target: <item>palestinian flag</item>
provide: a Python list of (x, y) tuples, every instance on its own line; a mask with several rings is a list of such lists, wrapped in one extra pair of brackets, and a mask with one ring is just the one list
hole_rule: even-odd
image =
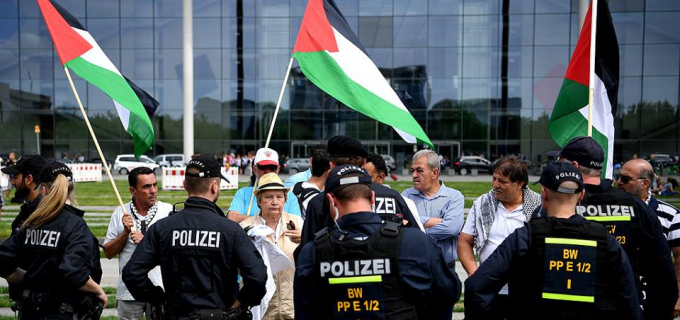
[(134, 154), (138, 157), (151, 148), (154, 138), (154, 133), (151, 118), (159, 104), (154, 98), (123, 76), (104, 53), (92, 36), (71, 14), (58, 4), (49, 0), (37, 0), (39, 6), (62, 64), (72, 70), (82, 78), (99, 88), (112, 98), (124, 128), (133, 137), (134, 145)]
[(409, 143), (426, 143), (434, 150), (433, 145), (421, 127), (406, 108), (402, 102), (367, 54), (358, 37), (354, 34), (333, 0), (309, 0), (293, 52), (304, 75), (315, 85), (347, 106), (365, 115), (392, 127)]
[[(610, 12), (606, 0), (599, 0), (597, 8), (596, 31), (595, 70), (592, 129), (592, 138), (602, 146), (605, 154), (605, 164), (602, 177), (611, 179), (613, 168), (612, 164), (614, 137), (614, 116), (616, 112), (619, 81), (619, 47)], [(591, 21), (592, 3), (583, 25), (576, 48), (573, 54), (553, 110), (548, 128), (553, 140), (561, 147), (574, 137), (587, 136), (589, 109), (589, 81), (590, 71)]]

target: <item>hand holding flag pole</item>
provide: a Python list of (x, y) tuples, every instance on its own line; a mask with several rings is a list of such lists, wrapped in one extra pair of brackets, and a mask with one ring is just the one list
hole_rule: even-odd
[[(69, 71), (67, 67), (64, 68), (65, 73), (80, 109), (82, 115), (87, 127), (90, 134), (92, 138), (100, 158), (110, 181), (118, 202), (121, 207), (123, 211), (124, 215), (129, 215), (122, 200), (121, 196), (110, 171), (110, 169), (101, 149), (96, 136), (89, 121), (89, 119), (78, 94)], [(133, 232), (137, 231), (133, 223), (131, 230)]]

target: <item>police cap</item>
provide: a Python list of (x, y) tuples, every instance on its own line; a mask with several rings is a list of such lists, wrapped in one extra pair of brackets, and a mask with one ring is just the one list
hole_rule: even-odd
[[(542, 173), (538, 182), (548, 189), (567, 194), (573, 194), (581, 192), (584, 188), (582, 176), (578, 169), (568, 162), (555, 162), (548, 165)], [(576, 182), (578, 186), (576, 189), (566, 188), (560, 185), (568, 181)]]
[[(219, 163), (211, 156), (206, 155), (202, 155), (193, 158), (187, 163), (185, 175), (187, 177), (209, 178), (218, 177), (225, 180), (229, 183), (229, 180), (221, 174), (221, 167)], [(198, 169), (198, 173), (190, 173), (187, 171), (191, 168)]]
[(562, 149), (559, 156), (567, 159), (571, 161), (576, 161), (579, 165), (598, 170), (603, 169), (604, 156), (604, 152), (601, 146), (591, 137), (576, 137), (569, 141)]
[(73, 180), (73, 174), (71, 170), (64, 164), (60, 162), (56, 161), (50, 161), (44, 166), (39, 175), (39, 181), (42, 183), (49, 183), (55, 181), (57, 177), (57, 175), (61, 174), (65, 176), (69, 182)]
[[(364, 169), (353, 165), (341, 165), (332, 169), (326, 181), (325, 186), (325, 192), (332, 193), (335, 189), (349, 185), (356, 184), (362, 184), (371, 185), (371, 179)], [(353, 173), (358, 173), (360, 174), (349, 177), (347, 176)]]
[(369, 153), (364, 147), (359, 140), (346, 136), (339, 135), (335, 136), (328, 140), (327, 150), (328, 150), (329, 157), (356, 157), (367, 158)]

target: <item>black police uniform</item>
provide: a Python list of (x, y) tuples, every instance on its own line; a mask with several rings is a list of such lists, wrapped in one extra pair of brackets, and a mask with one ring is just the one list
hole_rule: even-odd
[[(239, 225), (225, 217), (223, 211), (214, 203), (206, 199), (197, 197), (189, 197), (184, 204), (184, 209), (175, 213), (151, 226), (122, 272), (123, 281), (136, 300), (154, 303), (165, 303), (168, 311), (179, 319), (186, 319), (189, 314), (200, 314), (201, 310), (229, 310), (237, 298), (243, 306), (258, 305), (265, 293), (266, 269), (263, 260), (246, 234)], [(163, 281), (165, 292), (150, 281), (146, 274), (157, 265), (161, 266)], [(240, 292), (237, 278), (239, 271), (243, 281), (243, 286)]]
[(585, 185), (585, 195), (583, 199), (577, 206), (577, 213), (592, 221), (597, 221), (605, 224), (608, 230), (622, 246), (627, 253), (634, 272), (637, 276), (636, 281), (637, 289), (646, 319), (672, 319), (672, 312), (678, 296), (678, 288), (668, 245), (659, 221), (654, 212), (641, 200), (621, 190), (612, 188), (611, 180), (603, 180), (600, 185)]
[(515, 230), (494, 252), (465, 283), (465, 319), (487, 319), (490, 314), (496, 314), (495, 296), (507, 282), (509, 290), (508, 305), (512, 309), (503, 311), (510, 319), (642, 319), (635, 289), (634, 276), (627, 257), (622, 248), (603, 226), (587, 221), (580, 216), (574, 215), (567, 219), (550, 217), (533, 219), (527, 226)]
[[(419, 228), (410, 210), (402, 197), (397, 191), (376, 183), (372, 182), (371, 187), (375, 194), (375, 203), (373, 209), (384, 220), (393, 218), (402, 219), (408, 221), (407, 227), (414, 227)], [(310, 200), (306, 212), (305, 222), (303, 226), (300, 245), (296, 251), (295, 257), (297, 257), (301, 249), (306, 243), (311, 242), (315, 239), (315, 234), (324, 228), (332, 225), (332, 220), (329, 211), (329, 204), (324, 192), (322, 192)]]
[[(11, 224), (11, 236), (15, 236), (21, 230), (21, 226), (36, 209), (43, 197), (42, 193), (39, 193), (37, 197), (31, 202), (27, 202), (21, 205), (19, 212)], [(21, 299), (21, 295), (23, 291), (23, 284), (8, 282), (9, 292), (9, 298), (13, 301), (17, 302)], [(28, 268), (28, 265), (20, 265), (17, 267), (24, 269)]]
[(69, 205), (65, 205), (61, 212), (53, 219), (38, 228), (26, 228), (0, 245), (0, 276), (7, 277), (18, 267), (26, 266), (23, 282), (24, 288), (22, 306), (23, 319), (73, 319), (73, 314), (87, 311), (85, 306), (98, 301), (97, 297), (90, 297), (78, 289), (85, 285), (90, 276), (97, 283), (101, 281), (102, 272), (99, 257), (99, 249), (97, 240), (91, 232), (82, 217), (84, 212)]
[(302, 250), (297, 263), (294, 287), (296, 320), (313, 319), (451, 319), (451, 314), (446, 312), (460, 297), (461, 285), (458, 277), (449, 270), (439, 249), (428, 236), (414, 228), (403, 228), (398, 222), (390, 221), (383, 225), (381, 218), (373, 212), (360, 212), (343, 216), (337, 222), (343, 232), (334, 227), (328, 232), (320, 234), (315, 241), (306, 245)]

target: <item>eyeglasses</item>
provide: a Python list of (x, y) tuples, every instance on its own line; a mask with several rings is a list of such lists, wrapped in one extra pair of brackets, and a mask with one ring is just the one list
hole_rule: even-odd
[(624, 175), (620, 175), (619, 178), (622, 184), (627, 184), (633, 180), (646, 180), (646, 178), (640, 177), (634, 178)]
[(273, 165), (256, 165), (257, 169), (258, 169), (262, 171), (275, 171), (279, 168), (277, 166)]

